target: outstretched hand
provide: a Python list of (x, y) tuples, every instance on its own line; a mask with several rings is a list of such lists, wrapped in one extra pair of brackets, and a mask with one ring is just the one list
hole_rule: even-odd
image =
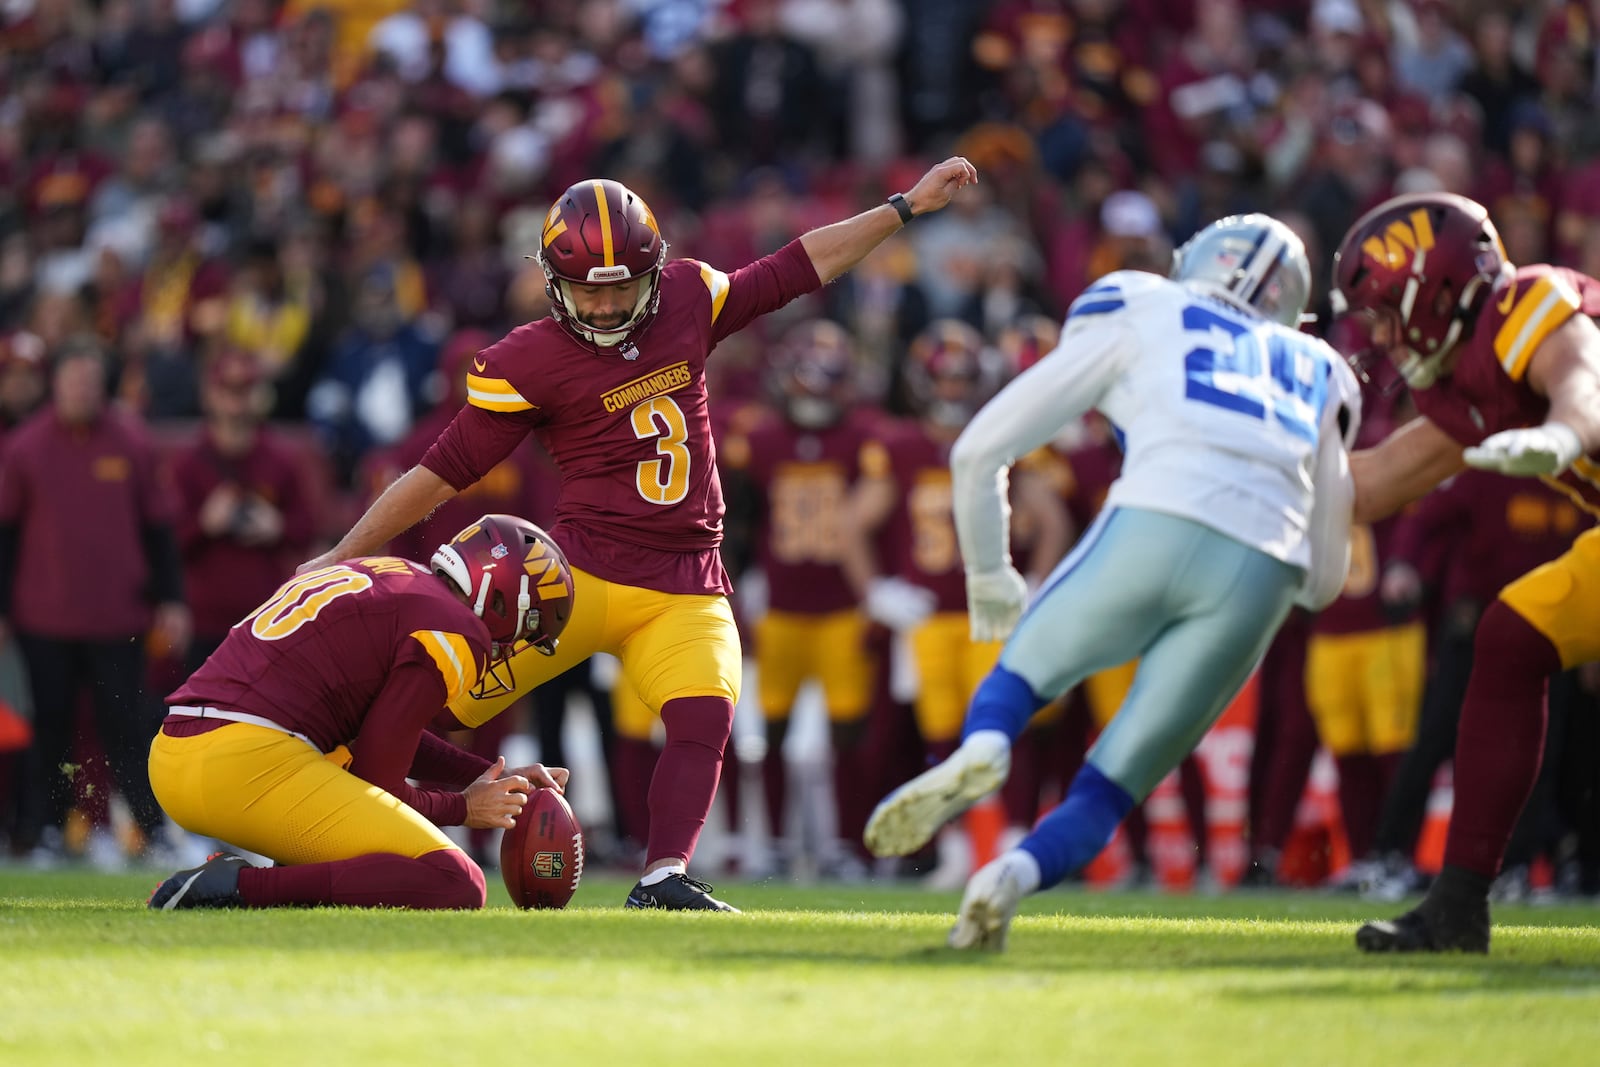
[(500, 777), (505, 770), (505, 760), (502, 756), (463, 791), (466, 798), (467, 812), (464, 825), (474, 829), (510, 829), (526, 804), (531, 785), (529, 778), (519, 773), (513, 773)]
[(919, 215), (940, 210), (949, 204), (959, 190), (964, 186), (978, 183), (977, 169), (965, 157), (954, 156), (936, 165), (923, 175), (905, 196), (914, 214)]

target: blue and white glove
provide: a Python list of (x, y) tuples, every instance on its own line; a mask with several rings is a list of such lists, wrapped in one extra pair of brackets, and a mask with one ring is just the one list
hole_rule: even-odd
[(1491, 435), (1478, 445), (1464, 450), (1463, 458), (1470, 466), (1514, 476), (1553, 476), (1562, 472), (1584, 453), (1578, 433), (1563, 423), (1547, 422), (1538, 426), (1504, 431)]
[(900, 578), (888, 577), (875, 579), (868, 584), (863, 608), (869, 618), (892, 630), (909, 630), (919, 625), (935, 612), (938, 600), (933, 592)]
[(977, 642), (999, 641), (1008, 638), (1021, 616), (1029, 596), (1026, 580), (1013, 566), (1006, 565), (992, 570), (966, 572), (966, 586), (971, 639)]

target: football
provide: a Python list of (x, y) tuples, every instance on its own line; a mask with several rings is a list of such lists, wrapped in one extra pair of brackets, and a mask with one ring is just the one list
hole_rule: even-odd
[(571, 808), (562, 796), (550, 789), (534, 789), (512, 828), (503, 834), (500, 851), (500, 862), (503, 879), (513, 903), (522, 908), (557, 909), (565, 907), (577, 890), (583, 869), (584, 849), (581, 828)]

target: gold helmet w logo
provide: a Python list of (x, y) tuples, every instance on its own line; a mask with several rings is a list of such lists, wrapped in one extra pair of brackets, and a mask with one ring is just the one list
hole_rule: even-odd
[(1382, 236), (1370, 237), (1360, 245), (1365, 255), (1392, 270), (1403, 270), (1415, 254), (1418, 258), (1434, 247), (1435, 241), (1430, 219), (1426, 210), (1419, 208), (1404, 219), (1398, 219), (1389, 224)]
[(559, 561), (549, 553), (543, 542), (535, 540), (531, 542), (523, 564), (526, 573), (534, 579), (534, 583), (539, 594), (543, 599), (563, 598), (567, 595), (565, 582)]

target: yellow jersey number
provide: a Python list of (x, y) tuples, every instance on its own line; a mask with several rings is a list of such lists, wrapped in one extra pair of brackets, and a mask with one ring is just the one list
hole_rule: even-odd
[(800, 465), (791, 470), (781, 470), (771, 484), (770, 535), (773, 558), (789, 565), (808, 562), (826, 564), (838, 563), (841, 553), (841, 528), (846, 486), (842, 471), (833, 464)]
[[(341, 564), (322, 568), (297, 576), (286, 583), (260, 607), (236, 624), (235, 628), (248, 624), (253, 636), (265, 641), (282, 640), (316, 618), (327, 605), (338, 598), (364, 591), (374, 585), (371, 576), (350, 566)], [(402, 559), (385, 557), (364, 561), (364, 565), (378, 573), (403, 573), (409, 571), (411, 565)]]
[(631, 409), (630, 417), (633, 430), (638, 440), (656, 439), (656, 458), (640, 461), (637, 466), (636, 483), (640, 495), (649, 503), (664, 506), (679, 504), (687, 495), (690, 477), (690, 454), (685, 445), (688, 434), (687, 418), (671, 396), (662, 395), (641, 403)]

